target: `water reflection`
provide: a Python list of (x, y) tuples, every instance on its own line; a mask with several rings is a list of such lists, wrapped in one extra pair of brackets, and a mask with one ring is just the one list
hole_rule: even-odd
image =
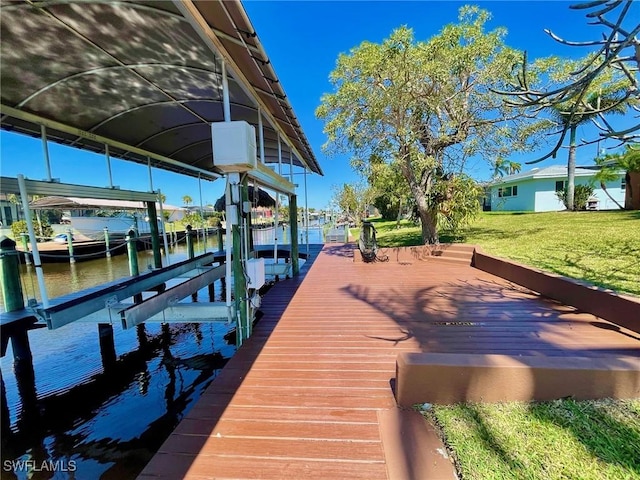
[[(52, 379), (52, 359), (45, 351), (42, 355), (37, 349), (46, 339), (47, 330), (31, 332), (34, 363), (31, 371), (19, 371), (17, 363), (13, 378), (6, 381), (6, 399), (10, 428), (3, 430), (2, 460), (35, 460), (37, 465), (44, 461), (73, 460), (77, 470), (55, 478), (135, 478), (164, 440), (233, 354), (235, 347), (224, 340), (229, 328), (218, 324), (152, 324), (125, 332), (114, 328), (112, 332), (103, 325), (98, 333), (95, 325), (80, 326), (84, 330), (92, 330), (99, 343), (119, 346), (120, 353), (115, 357), (115, 348), (108, 347), (109, 354), (98, 354), (91, 342), (79, 342), (73, 352), (58, 350), (54, 361), (71, 370), (94, 371), (88, 376), (74, 372), (84, 378), (81, 382), (69, 382), (64, 378)], [(15, 471), (15, 478), (38, 478), (42, 472)], [(3, 381), (6, 373), (11, 371), (12, 354), (2, 360)], [(84, 358), (81, 364), (73, 361), (79, 354)], [(81, 332), (80, 339), (86, 338), (86, 332)], [(59, 330), (72, 330), (73, 325)], [(11, 472), (3, 471), (3, 478)]]
[[(135, 329), (123, 330), (120, 325), (73, 323), (57, 330), (38, 329), (28, 332), (33, 361), (22, 362), (15, 359), (11, 347), (0, 361), (2, 440), (1, 478), (31, 478), (124, 479), (135, 478), (182, 418), (235, 352), (235, 335), (230, 326), (223, 324), (171, 324), (140, 324)], [(130, 275), (127, 256), (119, 255), (108, 259), (99, 259), (76, 263), (44, 264), (48, 297), (53, 298)], [(73, 466), (73, 470), (54, 472), (20, 467), (15, 463), (7, 469), (7, 462), (32, 460), (32, 465), (42, 465), (43, 461), (57, 462), (58, 467)], [(21, 265), (23, 290), (29, 298), (39, 298), (33, 268)], [(217, 239), (213, 236), (195, 243), (196, 254), (217, 250)], [(188, 258), (185, 247), (180, 245), (170, 249), (170, 262), (175, 263)], [(153, 263), (152, 252), (138, 252), (141, 271)], [(258, 231), (256, 244), (273, 242), (275, 231)], [(218, 302), (224, 298), (224, 282), (216, 282), (213, 294)], [(210, 299), (206, 288), (199, 292), (199, 298)], [(323, 233), (317, 228), (314, 240), (320, 241)]]
[[(131, 330), (122, 330), (121, 325), (77, 323), (52, 331), (41, 329), (28, 332), (33, 362), (16, 361), (11, 348), (0, 362), (2, 387), (2, 449), (1, 478), (35, 478), (122, 479), (135, 478), (183, 416), (220, 371), (235, 351), (235, 341), (229, 336), (230, 326), (222, 324), (142, 324)], [(110, 258), (70, 264), (44, 264), (48, 294), (52, 298), (129, 275), (126, 254)], [(39, 295), (31, 286), (31, 268), (22, 265), (23, 286), (30, 298)], [(52, 472), (39, 469), (43, 462), (52, 462), (60, 468), (72, 465), (74, 470)], [(171, 262), (186, 259), (187, 254), (178, 247), (171, 251)], [(217, 281), (214, 300), (222, 300), (222, 288)], [(148, 254), (140, 252), (141, 265), (146, 266)], [(201, 297), (208, 298), (206, 288)], [(26, 460), (33, 462), (25, 469)], [(203, 242), (196, 248), (205, 249)]]

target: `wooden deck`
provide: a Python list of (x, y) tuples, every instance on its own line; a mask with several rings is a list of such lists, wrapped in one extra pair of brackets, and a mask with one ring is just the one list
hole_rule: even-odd
[(451, 478), (451, 466), (433, 447), (408, 454), (413, 434), (408, 426), (389, 418), (398, 412), (392, 391), (396, 358), (400, 352), (447, 352), (498, 353), (512, 355), (580, 356), (629, 355), (640, 356), (640, 335), (543, 298), (522, 288), (464, 264), (437, 259), (411, 263), (353, 263), (351, 246), (326, 245), (309, 270), (305, 267), (300, 277), (278, 283), (266, 296), (255, 334), (235, 355), (143, 471), (140, 479), (271, 478), (385, 479), (390, 478)]

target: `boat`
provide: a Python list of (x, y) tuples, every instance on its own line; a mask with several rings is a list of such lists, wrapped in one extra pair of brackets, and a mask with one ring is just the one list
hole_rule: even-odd
[(134, 230), (138, 237), (144, 234), (150, 234), (150, 227), (149, 223), (141, 214), (137, 213), (115, 212), (112, 216), (98, 215), (87, 215), (88, 211), (82, 211), (82, 214), (77, 214), (78, 211), (67, 211), (62, 218), (62, 223), (70, 226), (74, 232), (77, 232), (91, 239), (96, 240), (104, 239), (105, 229), (108, 231), (110, 238), (122, 238), (127, 235), (130, 230)]
[[(149, 235), (151, 230), (144, 202), (116, 200), (54, 196), (48, 196), (33, 201), (30, 205), (31, 209), (50, 210), (59, 210), (63, 211), (62, 224), (69, 226), (74, 232), (93, 240), (104, 240), (105, 229), (107, 229), (110, 238), (116, 239), (125, 237), (130, 230), (134, 230), (137, 236)], [(166, 204), (162, 206), (164, 212), (169, 212), (169, 221), (179, 220), (184, 214), (184, 209)], [(163, 223), (158, 216), (158, 227), (162, 228)], [(160, 205), (156, 202), (156, 211), (160, 213)]]

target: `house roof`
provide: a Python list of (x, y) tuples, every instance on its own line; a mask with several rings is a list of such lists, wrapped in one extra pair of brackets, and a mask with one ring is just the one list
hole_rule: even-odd
[[(489, 183), (490, 186), (500, 184), (513, 183), (518, 181), (542, 178), (557, 178), (561, 179), (567, 177), (567, 166), (557, 165), (552, 165), (552, 166), (541, 168), (535, 168), (528, 171), (502, 177), (494, 180)], [(576, 167), (575, 173), (576, 177), (594, 176), (598, 169), (591, 167)]]
[(0, 128), (40, 138), (42, 124), (50, 140), (95, 152), (105, 152), (107, 143), (110, 156), (191, 176), (216, 179), (221, 173), (212, 162), (211, 123), (223, 121), (223, 60), (226, 67), (232, 120), (244, 120), (257, 127), (261, 116), (264, 128), (265, 164), (278, 163), (278, 137), (282, 138), (282, 159), (321, 175), (322, 171), (282, 86), (240, 0), (184, 1), (149, 1), (137, 2), (101, 0), (90, 1), (66, 0), (49, 2), (7, 1), (1, 5), (2, 46), (0, 50), (2, 97)]

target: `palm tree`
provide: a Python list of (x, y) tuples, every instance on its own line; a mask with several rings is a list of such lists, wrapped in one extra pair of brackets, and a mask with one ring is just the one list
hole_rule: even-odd
[(606, 188), (606, 183), (617, 179), (621, 170), (625, 170), (625, 183), (628, 191), (627, 196), (633, 202), (633, 189), (638, 187), (631, 182), (632, 174), (640, 174), (640, 145), (635, 145), (627, 145), (625, 152), (616, 154), (606, 155), (595, 159), (595, 163), (602, 167), (594, 177), (600, 182), (601, 187), (605, 193), (620, 209), (633, 208), (632, 204), (623, 206), (612, 197)]
[(20, 214), (21, 208), (20, 210), (21, 201), (20, 197), (17, 195), (12, 193), (7, 195), (7, 199), (11, 204), (15, 205), (16, 213), (16, 220), (19, 221), (20, 219)]
[(601, 167), (594, 177), (600, 184), (601, 188), (604, 192), (620, 209), (624, 209), (624, 206), (619, 203), (616, 199), (612, 197), (606, 187), (606, 183), (616, 180), (619, 175), (619, 167), (616, 159), (621, 155), (618, 154), (614, 155), (607, 155), (603, 157), (599, 157), (595, 159), (595, 164)]
[(576, 133), (579, 126), (593, 121), (604, 112), (614, 114), (625, 114), (629, 104), (620, 101), (624, 96), (623, 84), (619, 81), (605, 85), (591, 85), (580, 103), (576, 103), (579, 99), (573, 99), (561, 104), (555, 105), (551, 108), (552, 113), (563, 127), (570, 132), (567, 171), (567, 185), (566, 206), (567, 210), (574, 210), (575, 177), (576, 159)]
[(494, 164), (493, 178), (497, 178), (505, 175), (511, 175), (520, 172), (522, 167), (520, 163), (508, 160), (498, 156)]
[(184, 195), (182, 198), (184, 205), (188, 207), (192, 202), (193, 204), (193, 198), (188, 195)]

